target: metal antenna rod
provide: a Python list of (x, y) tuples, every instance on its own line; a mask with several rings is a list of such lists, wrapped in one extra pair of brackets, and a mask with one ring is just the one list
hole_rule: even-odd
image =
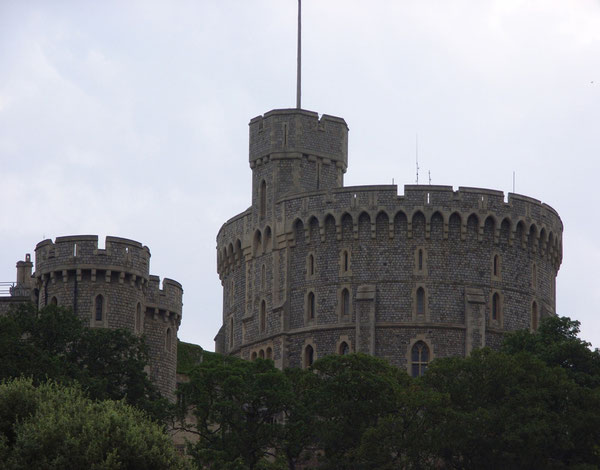
[(301, 110), (301, 0), (298, 0), (298, 30), (297, 53), (297, 85), (296, 108)]
[(418, 186), (419, 182), (419, 172), (418, 153), (418, 132), (416, 135), (416, 177), (416, 183)]

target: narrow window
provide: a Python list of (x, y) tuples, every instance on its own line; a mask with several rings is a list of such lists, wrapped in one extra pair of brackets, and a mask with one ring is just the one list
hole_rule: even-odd
[(348, 345), (345, 341), (341, 343), (339, 347), (339, 354), (341, 355), (345, 355), (349, 354), (350, 350)]
[(421, 270), (423, 269), (423, 251), (424, 250), (420, 249), (418, 251), (418, 269)]
[(318, 163), (317, 166), (317, 190), (320, 189), (320, 183), (321, 167), (321, 163)]
[(343, 267), (344, 272), (347, 272), (349, 269), (349, 255), (347, 251), (344, 251), (343, 256), (343, 263), (344, 269)]
[(314, 257), (311, 253), (309, 256), (309, 276), (313, 276), (314, 274)]
[(260, 306), (259, 323), (259, 329), (261, 333), (265, 331), (266, 327), (266, 303), (263, 299)]
[(141, 305), (139, 302), (136, 307), (135, 326), (135, 330), (138, 332), (142, 331), (141, 330)]
[(266, 359), (272, 360), (272, 356), (273, 356), (272, 352), (272, 348), (270, 347), (268, 347), (266, 351)]
[(261, 288), (264, 289), (266, 288), (266, 267), (264, 263), (261, 268)]
[(104, 307), (104, 300), (102, 295), (98, 295), (95, 300), (95, 319), (98, 323), (99, 322), (103, 321)]
[(532, 328), (535, 332), (538, 328), (538, 312), (537, 303), (534, 301), (532, 305)]
[(52, 305), (57, 306), (58, 302), (57, 303), (57, 298), (54, 296), (53, 296), (50, 303)]
[(416, 295), (416, 299), (417, 303), (416, 310), (417, 315), (424, 315), (425, 311), (425, 292), (422, 286), (417, 289)]
[(497, 255), (495, 255), (493, 261), (493, 275), (496, 277), (500, 276), (499, 275), (499, 256)]
[(313, 365), (314, 359), (314, 351), (312, 346), (308, 344), (305, 348), (304, 355), (304, 364), (305, 368), (307, 368)]
[(74, 243), (73, 248), (73, 256), (76, 257), (77, 255), (77, 245), (78, 244)]
[(258, 355), (260, 359), (264, 359), (265, 357), (265, 353), (263, 349), (262, 348), (259, 352), (259, 355)]
[(172, 348), (172, 333), (171, 328), (167, 328), (166, 333), (166, 348), (167, 352), (170, 352)]
[(350, 295), (348, 289), (344, 288), (342, 292), (342, 315), (345, 317), (349, 317), (350, 313)]
[(500, 299), (499, 295), (498, 293), (494, 293), (492, 299), (492, 320), (497, 321), (499, 317)]
[(315, 316), (315, 296), (313, 292), (308, 293), (308, 319), (310, 320), (314, 320)]
[(260, 202), (259, 205), (260, 217), (264, 219), (266, 212), (266, 181), (262, 180), (259, 191)]
[(230, 349), (233, 348), (234, 342), (234, 336), (233, 327), (234, 329), (233, 317), (230, 318), (229, 327), (229, 345)]
[(429, 360), (429, 349), (427, 345), (422, 341), (417, 341), (414, 345), (411, 352), (411, 375), (414, 377), (418, 377), (423, 375), (426, 371)]
[(287, 147), (288, 143), (288, 128), (287, 123), (284, 123), (283, 126), (283, 134), (284, 143), (283, 141), (284, 147)]
[(537, 288), (537, 267), (535, 263), (532, 266), (532, 287), (535, 291)]

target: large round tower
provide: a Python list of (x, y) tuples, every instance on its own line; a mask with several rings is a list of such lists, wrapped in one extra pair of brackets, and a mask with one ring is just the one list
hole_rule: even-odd
[(150, 250), (137, 241), (108, 236), (104, 248), (98, 248), (98, 237), (94, 235), (58, 237), (54, 242), (48, 239), (38, 243), (35, 249), (35, 278), (39, 307), (54, 304), (69, 307), (90, 327), (113, 328), (122, 328), (139, 335), (144, 335), (149, 352), (149, 375), (164, 396), (174, 400), (177, 353), (177, 333), (182, 313), (182, 287), (178, 282), (165, 278), (161, 290), (159, 277), (149, 275)]
[(529, 197), (485, 189), (444, 186), (408, 185), (400, 196), (396, 185), (343, 187), (343, 175), (347, 166), (347, 128), (345, 120), (301, 110), (275, 110), (250, 121), (250, 164), (253, 174), (252, 207), (225, 223), (217, 235), (217, 266), (223, 286), (223, 325), (216, 339), (217, 351), (248, 358), (269, 356), (281, 367), (306, 365), (322, 355), (360, 351), (385, 358), (415, 375), (422, 374), (431, 358), (467, 354), (475, 347), (499, 346), (504, 332), (524, 328), (536, 329), (541, 317), (555, 313), (555, 281), (562, 257), (562, 221), (551, 207)]

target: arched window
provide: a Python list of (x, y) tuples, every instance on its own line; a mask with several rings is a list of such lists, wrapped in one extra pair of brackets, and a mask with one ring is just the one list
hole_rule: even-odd
[(342, 291), (342, 305), (341, 312), (343, 317), (349, 317), (350, 313), (350, 294), (348, 289), (344, 288)]
[(417, 290), (416, 295), (416, 311), (417, 315), (425, 315), (425, 291), (423, 287), (419, 287)]
[(342, 355), (346, 355), (350, 353), (350, 349), (348, 344), (345, 341), (341, 343), (339, 347), (339, 354)]
[(307, 314), (308, 320), (314, 320), (315, 316), (315, 296), (313, 292), (309, 292), (307, 299)]
[(259, 358), (264, 359), (265, 357), (265, 353), (263, 349), (262, 348), (259, 352)]
[(254, 352), (252, 352), (251, 356), (251, 360), (255, 360), (257, 358), (257, 354), (254, 350)]
[(167, 328), (166, 333), (166, 348), (167, 352), (171, 352), (172, 346), (172, 333), (171, 328)]
[(493, 321), (497, 321), (499, 320), (500, 312), (500, 297), (498, 293), (494, 293), (492, 297), (492, 307), (491, 316)]
[(266, 359), (272, 360), (273, 352), (271, 347), (268, 347), (266, 351)]
[(263, 299), (260, 305), (259, 322), (259, 329), (262, 334), (265, 331), (266, 327), (266, 303)]
[(531, 314), (532, 318), (531, 320), (532, 330), (535, 331), (538, 329), (538, 321), (539, 323), (538, 310), (537, 303), (534, 301), (532, 305), (532, 310)]
[(314, 351), (312, 346), (308, 344), (305, 348), (304, 353), (304, 367), (306, 368), (311, 367), (314, 361)]
[(413, 346), (411, 352), (411, 376), (416, 377), (423, 375), (426, 371), (429, 360), (429, 349), (425, 342), (421, 341), (417, 341)]
[(229, 326), (229, 347), (230, 349), (233, 348), (234, 342), (234, 332), (233, 330), (234, 326), (233, 317), (230, 317)]
[(102, 322), (104, 317), (104, 300), (102, 295), (98, 295), (95, 299), (95, 318), (96, 322)]
[(135, 322), (135, 330), (136, 332), (140, 332), (142, 328), (142, 326), (141, 321), (142, 323), (141, 314), (141, 305), (139, 302), (136, 307)]
[(259, 205), (260, 217), (264, 219), (266, 212), (266, 184), (265, 180), (262, 180), (259, 191), (260, 201)]
[(57, 306), (58, 302), (56, 297), (54, 296), (53, 296), (50, 302), (50, 306), (51, 305)]

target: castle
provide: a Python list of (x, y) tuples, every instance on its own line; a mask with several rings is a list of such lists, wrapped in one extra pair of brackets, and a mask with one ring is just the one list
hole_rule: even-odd
[(306, 367), (322, 355), (362, 352), (384, 358), (415, 376), (422, 374), (433, 357), (464, 356), (477, 347), (500, 345), (504, 332), (525, 328), (536, 329), (541, 318), (555, 313), (555, 279), (562, 260), (562, 222), (556, 211), (540, 201), (521, 195), (485, 189), (426, 185), (407, 185), (402, 196), (395, 185), (343, 187), (343, 177), (348, 165), (348, 127), (343, 119), (299, 109), (279, 109), (249, 121), (249, 157), (252, 174), (252, 206), (224, 223), (217, 236), (217, 270), (223, 286), (223, 324), (215, 339), (216, 351), (249, 359), (259, 357), (272, 358), (278, 367)]
[(105, 248), (98, 248), (98, 236), (81, 235), (60, 237), (53, 241), (48, 239), (40, 242), (35, 248), (35, 273), (32, 274), (33, 263), (28, 253), (25, 260), (17, 262), (17, 282), (10, 289), (10, 296), (0, 297), (0, 314), (4, 313), (15, 304), (31, 301), (40, 308), (51, 304), (69, 307), (91, 328), (124, 328), (137, 335), (144, 335), (149, 355), (148, 375), (163, 395), (171, 400), (175, 398), (177, 353), (177, 332), (182, 318), (182, 285), (175, 281), (165, 278), (160, 289), (160, 277), (149, 274), (150, 250), (139, 242), (117, 237), (106, 237)]

